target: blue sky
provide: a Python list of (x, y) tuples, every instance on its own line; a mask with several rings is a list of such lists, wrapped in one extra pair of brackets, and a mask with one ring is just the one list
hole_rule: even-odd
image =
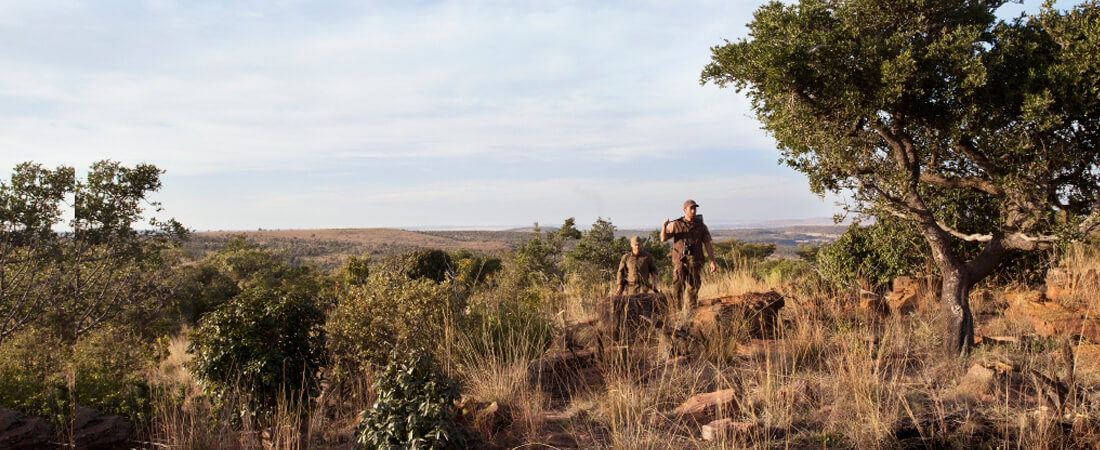
[[(171, 1), (104, 1), (36, 0), (0, 2), (0, 166), (10, 168), (25, 160), (84, 168), (99, 159), (152, 163), (165, 170), (163, 189), (154, 195), (169, 215), (196, 230), (236, 229), (382, 227), (502, 227), (551, 224), (574, 215), (581, 225), (606, 217), (622, 228), (656, 228), (665, 217), (677, 217), (684, 198), (696, 199), (710, 224), (732, 224), (832, 216), (837, 200), (812, 196), (802, 175), (777, 164), (778, 154), (740, 94), (697, 83), (711, 46), (741, 37), (759, 1), (598, 2), (586, 1)], [(1004, 16), (1039, 7), (1038, 1), (1004, 7)]]

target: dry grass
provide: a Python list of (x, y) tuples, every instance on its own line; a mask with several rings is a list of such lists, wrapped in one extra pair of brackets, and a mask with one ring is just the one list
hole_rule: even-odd
[[(796, 288), (784, 280), (759, 280), (747, 265), (730, 272), (706, 276), (700, 298), (777, 290), (787, 299), (776, 341), (750, 341), (735, 333), (724, 348), (670, 359), (656, 335), (619, 351), (602, 353), (597, 361), (604, 379), (561, 399), (529, 379), (528, 366), (541, 349), (531, 348), (530, 340), (515, 336), (494, 337), (450, 324), (442, 341), (440, 360), (461, 383), (464, 396), (480, 405), (497, 404), (506, 420), (495, 424), (471, 419), (471, 423), (496, 448), (556, 448), (565, 447), (631, 449), (696, 448), (940, 448), (1094, 448), (1100, 441), (1100, 371), (1082, 364), (1069, 339), (1035, 339), (1025, 325), (1008, 321), (998, 315), (1004, 306), (1003, 291), (993, 288), (972, 302), (986, 334), (1016, 337), (1020, 343), (977, 347), (969, 357), (961, 359), (942, 355), (938, 307), (934, 305), (907, 317), (867, 318), (848, 300), (824, 286), (803, 283)], [(159, 371), (160, 380), (184, 393), (164, 401), (156, 439), (174, 448), (315, 448), (335, 445), (353, 423), (348, 411), (368, 407), (370, 395), (361, 384), (356, 394), (335, 390), (326, 395), (354, 395), (358, 400), (338, 413), (328, 403), (286, 402), (277, 413), (274, 426), (261, 429), (247, 421), (228, 427), (229, 419), (200, 395), (193, 379), (182, 369), (184, 343), (177, 337)], [(698, 424), (673, 416), (672, 410), (691, 396), (721, 389), (736, 389), (738, 405), (720, 415), (755, 425), (747, 434), (703, 441)], [(978, 402), (961, 397), (957, 386), (971, 364), (1000, 362), (1015, 366), (1018, 384), (993, 393), (994, 402)], [(591, 317), (597, 288), (575, 284), (553, 294), (556, 308), (546, 314), (561, 325)], [(1068, 384), (1070, 391), (1057, 409), (1043, 403), (1044, 387), (1029, 373), (1039, 373)], [(1081, 247), (1064, 256), (1062, 264), (1071, 271), (1100, 270), (1100, 253)], [(1075, 300), (1095, 310), (1100, 304), (1100, 293), (1080, 292)]]

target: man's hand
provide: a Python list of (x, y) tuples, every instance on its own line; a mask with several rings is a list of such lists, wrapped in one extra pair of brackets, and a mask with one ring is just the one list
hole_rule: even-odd
[(615, 295), (616, 296), (621, 296), (623, 292), (623, 287), (621, 286), (616, 290)]
[(710, 262), (710, 271), (711, 273), (715, 273), (717, 269), (716, 261), (712, 260)]

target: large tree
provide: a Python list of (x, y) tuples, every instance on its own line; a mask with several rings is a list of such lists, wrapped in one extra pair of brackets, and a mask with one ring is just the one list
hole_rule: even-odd
[[(784, 163), (808, 175), (812, 190), (820, 195), (828, 191), (851, 195), (854, 209), (866, 214), (891, 214), (912, 222), (931, 246), (933, 259), (943, 275), (942, 305), (947, 351), (964, 353), (973, 341), (973, 322), (968, 303), (969, 290), (1014, 252), (1049, 248), (1062, 238), (1091, 232), (1100, 223), (1098, 198), (1100, 115), (1100, 9), (1094, 0), (1067, 10), (1056, 10), (1048, 1), (1038, 14), (1009, 21), (998, 20), (994, 12), (1006, 2), (1001, 0), (804, 0), (789, 6), (775, 1), (760, 8), (749, 25), (750, 37), (714, 47), (712, 61), (702, 72), (702, 81), (747, 91), (755, 114), (778, 143)], [(958, 252), (958, 241), (981, 242), (981, 250), (971, 256)]]

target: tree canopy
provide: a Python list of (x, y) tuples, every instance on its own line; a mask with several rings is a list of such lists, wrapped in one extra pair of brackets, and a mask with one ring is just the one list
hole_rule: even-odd
[[(1005, 1), (957, 0), (855, 1), (803, 0), (790, 6), (775, 1), (760, 8), (749, 25), (750, 37), (714, 47), (711, 63), (704, 68), (700, 81), (747, 91), (756, 116), (777, 142), (784, 163), (806, 174), (815, 193), (835, 192), (852, 196), (851, 210), (864, 214), (889, 214), (913, 223), (930, 245), (933, 259), (944, 277), (943, 304), (950, 351), (965, 350), (972, 341), (972, 321), (966, 298), (972, 285), (991, 273), (1011, 252), (1049, 248), (1061, 239), (1087, 234), (1100, 224), (1100, 149), (1100, 56), (1100, 9), (1094, 0), (1063, 11), (1046, 3), (1038, 14), (1001, 22), (994, 13)], [(980, 242), (983, 248), (975, 255), (959, 254), (954, 241)]]

